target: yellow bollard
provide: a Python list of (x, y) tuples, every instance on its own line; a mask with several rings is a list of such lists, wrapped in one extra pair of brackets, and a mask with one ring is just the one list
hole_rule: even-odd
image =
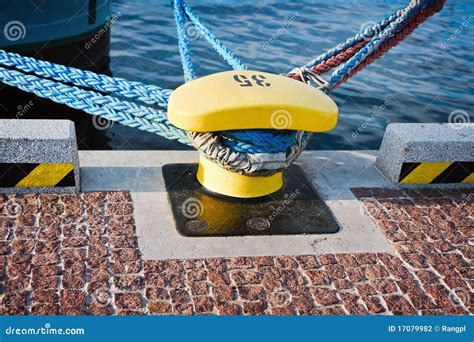
[(224, 72), (206, 76), (184, 84), (176, 89), (170, 97), (168, 107), (168, 119), (175, 126), (188, 131), (203, 132), (250, 129), (269, 129), (302, 130), (312, 132), (322, 132), (332, 130), (337, 125), (338, 110), (337, 106), (331, 98), (323, 92), (305, 83), (286, 77), (258, 71), (242, 70)]
[[(177, 88), (170, 97), (168, 107), (168, 118), (172, 124), (182, 129), (197, 132), (209, 132), (231, 130), (258, 129), (301, 130), (312, 132), (322, 132), (332, 130), (337, 124), (338, 108), (332, 99), (323, 92), (305, 83), (283, 76), (253, 70), (236, 70), (214, 74), (191, 81)], [(280, 190), (283, 185), (283, 173), (279, 172), (269, 176), (248, 176), (227, 170), (209, 160), (201, 155), (197, 175), (198, 181), (211, 192), (238, 198), (251, 198), (264, 196)]]
[(283, 186), (283, 174), (281, 171), (269, 176), (249, 176), (226, 170), (201, 155), (200, 157), (197, 175), (199, 183), (212, 192), (228, 196), (239, 198), (253, 198), (267, 195), (277, 191)]

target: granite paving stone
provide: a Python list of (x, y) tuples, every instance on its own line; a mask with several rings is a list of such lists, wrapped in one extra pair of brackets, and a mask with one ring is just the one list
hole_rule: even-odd
[(135, 230), (132, 200), (128, 192), (95, 192), (76, 195), (31, 194), (25, 195), (0, 195), (0, 315), (85, 315), (363, 315), (422, 315), (445, 314), (462, 315), (474, 313), (474, 273), (472, 269), (474, 215), (473, 190), (466, 190), (358, 188), (353, 191), (393, 247), (393, 253), (359, 253), (287, 256), (235, 257), (179, 260), (143, 260)]

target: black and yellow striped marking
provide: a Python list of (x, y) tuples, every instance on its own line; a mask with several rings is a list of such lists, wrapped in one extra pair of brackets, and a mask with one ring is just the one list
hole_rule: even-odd
[(17, 187), (21, 188), (30, 187), (68, 187), (75, 186), (74, 167), (73, 163), (0, 163), (0, 187)]
[(425, 184), (448, 183), (474, 183), (474, 162), (411, 162), (407, 163), (403, 163), (402, 166), (399, 179), (399, 183), (404, 184)]

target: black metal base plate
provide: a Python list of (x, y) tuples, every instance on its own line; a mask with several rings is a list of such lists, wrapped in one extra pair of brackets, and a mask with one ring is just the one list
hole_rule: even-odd
[(163, 166), (163, 175), (177, 229), (181, 235), (190, 237), (207, 236), (283, 235), (335, 233), (339, 228), (329, 209), (316, 192), (300, 167), (296, 165), (290, 166), (284, 173), (284, 185), (282, 189), (270, 195), (258, 198), (248, 199), (238, 199), (211, 193), (200, 185), (196, 178), (197, 164), (169, 164)]

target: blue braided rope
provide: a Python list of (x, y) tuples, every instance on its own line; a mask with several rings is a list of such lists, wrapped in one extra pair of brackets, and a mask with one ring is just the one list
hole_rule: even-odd
[(400, 10), (393, 14), (388, 16), (379, 22), (366, 28), (362, 31), (356, 34), (355, 36), (348, 39), (344, 42), (339, 44), (335, 47), (325, 52), (309, 62), (304, 66), (307, 68), (311, 68), (331, 58), (345, 50), (353, 46), (367, 38), (372, 36), (378, 32), (381, 32), (388, 24), (392, 22), (400, 16), (407, 9), (405, 8)]
[(224, 146), (229, 147), (233, 150), (238, 152), (263, 153), (275, 153), (285, 151), (295, 142), (296, 132), (288, 130), (280, 131), (276, 133), (272, 130), (237, 130), (233, 131), (226, 131), (218, 135), (222, 138)]
[(156, 110), (152, 108), (143, 106), (127, 101), (122, 101), (116, 98), (100, 94), (92, 91), (88, 91), (75, 87), (68, 86), (64, 84), (39, 78), (33, 75), (26, 75), (20, 72), (13, 70), (9, 71), (1, 67), (2, 79), (6, 82), (10, 81), (15, 85), (27, 85), (34, 90), (47, 88), (52, 91), (65, 95), (69, 95), (72, 99), (77, 98), (89, 105), (98, 105), (105, 108), (108, 108), (112, 111), (122, 112), (135, 117), (142, 117), (152, 121), (163, 122), (166, 118), (166, 114), (161, 110)]
[(235, 70), (242, 70), (247, 68), (223, 43), (213, 34), (204, 25), (201, 20), (183, 0), (176, 0), (176, 2), (179, 2), (184, 12), (194, 25), (198, 29), (202, 35), (207, 41), (222, 58)]
[(384, 42), (394, 36), (399, 29), (409, 20), (411, 16), (415, 14), (434, 1), (425, 1), (421, 0), (419, 1), (413, 2), (407, 7), (405, 9), (396, 20), (392, 22), (378, 34), (374, 36), (366, 46), (365, 46), (350, 59), (339, 68), (332, 73), (328, 81), (330, 88), (336, 84), (347, 74), (353, 69), (355, 68), (379, 47)]
[(172, 91), (152, 85), (146, 85), (139, 82), (129, 81), (121, 78), (113, 77), (75, 68), (35, 59), (30, 57), (25, 57), (15, 53), (0, 50), (0, 65), (16, 68), (25, 72), (32, 73), (44, 77), (53, 79), (57, 81), (70, 83), (79, 86), (92, 89), (117, 96), (137, 100), (152, 105), (167, 106), (168, 99)]
[(176, 23), (179, 50), (181, 58), (184, 78), (186, 83), (187, 82), (196, 78), (194, 67), (192, 60), (192, 54), (191, 50), (187, 36), (186, 27), (186, 19), (182, 7), (182, 3), (178, 0), (173, 1), (174, 11), (174, 15)]
[(5, 69), (0, 67), (0, 81), (6, 84), (51, 100), (57, 103), (63, 104), (75, 109), (82, 110), (94, 116), (100, 116), (112, 121), (118, 122), (127, 126), (136, 128), (157, 134), (169, 139), (177, 140), (185, 144), (189, 144), (189, 140), (183, 131), (171, 125), (166, 118), (166, 114), (162, 111), (129, 103), (124, 102), (112, 97), (70, 86), (50, 80), (43, 79), (32, 75), (27, 75), (17, 71)]

